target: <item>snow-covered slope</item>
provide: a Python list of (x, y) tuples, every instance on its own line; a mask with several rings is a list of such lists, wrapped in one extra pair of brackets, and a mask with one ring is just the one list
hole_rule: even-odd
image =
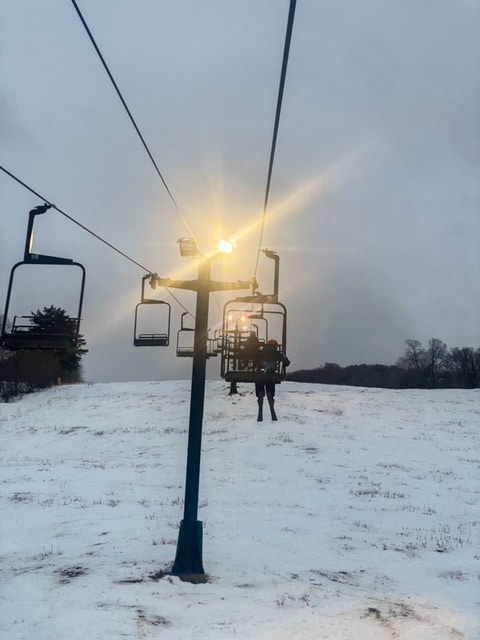
[(250, 386), (240, 387), (241, 395), (228, 396), (228, 384), (207, 381), (205, 409), (199, 517), (204, 523), (204, 565), (210, 581), (193, 585), (170, 576), (157, 577), (174, 560), (179, 521), (182, 517), (189, 405), (189, 381), (95, 384), (57, 387), (0, 407), (1, 477), (0, 637), (10, 640), (102, 640), (119, 638), (304, 640), (335, 639), (350, 640), (479, 638), (480, 628), (480, 390), (398, 391), (284, 383), (277, 390), (278, 422), (256, 423), (256, 402)]

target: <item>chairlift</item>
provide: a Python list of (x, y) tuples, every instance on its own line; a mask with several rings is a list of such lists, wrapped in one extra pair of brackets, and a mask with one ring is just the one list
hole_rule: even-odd
[[(86, 275), (84, 266), (70, 259), (32, 253), (33, 229), (35, 216), (46, 212), (53, 205), (45, 204), (35, 208), (29, 212), (29, 216), (23, 260), (15, 264), (11, 269), (0, 338), (0, 345), (9, 350), (46, 350), (63, 351), (75, 348), (78, 341)], [(9, 314), (15, 274), (18, 268), (26, 265), (33, 267), (43, 265), (64, 266), (73, 267), (81, 271), (81, 279), (77, 311), (75, 317), (66, 317), (63, 325), (50, 328), (37, 326), (33, 315), (15, 315), (9, 327)]]
[(207, 352), (206, 354), (207, 358), (213, 357), (217, 357), (219, 352), (218, 345), (218, 332), (214, 332), (212, 336), (207, 336)]
[[(221, 360), (221, 375), (227, 382), (271, 382), (280, 383), (287, 373), (285, 368), (287, 313), (285, 305), (278, 301), (279, 257), (275, 252), (264, 250), (265, 255), (275, 261), (274, 294), (264, 295), (258, 292), (250, 296), (239, 297), (229, 301), (224, 305), (222, 335)], [(278, 343), (276, 351), (268, 351), (268, 363), (274, 362), (274, 370), (266, 370), (262, 365), (267, 359), (263, 349), (270, 338), (275, 338)]]
[(182, 312), (181, 319), (180, 328), (177, 333), (177, 338), (176, 353), (177, 357), (193, 357), (194, 351), (194, 344), (195, 328), (185, 327), (185, 318), (188, 314), (188, 312)]
[(211, 347), (212, 355), (216, 357), (216, 356), (222, 352), (222, 330), (216, 329), (213, 333), (213, 337), (209, 340)]
[[(151, 273), (142, 277), (141, 300), (135, 307), (134, 330), (134, 337), (133, 344), (137, 347), (165, 347), (169, 346), (171, 311), (171, 307), (168, 302), (161, 300), (147, 298), (145, 295), (145, 286), (146, 280), (151, 278)], [(153, 331), (148, 333), (143, 331), (143, 326), (153, 327)], [(160, 333), (158, 328), (163, 329)], [(152, 315), (155, 317), (152, 322)]]
[[(247, 299), (239, 298), (228, 301), (224, 307), (221, 360), (221, 375), (227, 382), (249, 382), (270, 381), (278, 383), (285, 378), (285, 366), (283, 361), (286, 350), (286, 308), (282, 303), (269, 300), (262, 296), (258, 296), (254, 302), (249, 295)], [(277, 351), (268, 352), (268, 359), (263, 349), (268, 341), (273, 335), (278, 343)], [(262, 371), (262, 365), (266, 359), (270, 362), (275, 362), (275, 367), (273, 371)], [(253, 334), (253, 345), (248, 344)]]
[[(195, 328), (185, 326), (185, 319), (187, 315), (191, 315), (187, 312), (182, 312), (181, 319), (180, 328), (177, 333), (177, 344), (176, 353), (177, 357), (193, 357), (194, 353), (195, 332)], [(207, 348), (206, 355), (207, 359), (213, 357), (217, 357), (221, 351), (220, 340), (220, 331), (214, 331), (212, 336), (208, 334), (206, 344)]]

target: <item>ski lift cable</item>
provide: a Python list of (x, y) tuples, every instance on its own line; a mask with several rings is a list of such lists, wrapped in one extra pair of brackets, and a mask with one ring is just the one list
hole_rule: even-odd
[(255, 277), (257, 274), (258, 266), (263, 240), (269, 197), (275, 154), (283, 97), (287, 69), (296, 5), (296, 0), (290, 0), (283, 55), (276, 109), (269, 163), (261, 226), (258, 249), (257, 254), (254, 272)]
[[(148, 273), (152, 273), (154, 272), (135, 260), (96, 233), (67, 213), (58, 207), (42, 195), (5, 168), (4, 166), (0, 165), (0, 169), (7, 175), (52, 208), (85, 231), (129, 261)], [(165, 289), (168, 293), (190, 316), (194, 317), (193, 315), (173, 293), (167, 288)]]
[(100, 60), (132, 124), (158, 176), (162, 182), (178, 214), (182, 220), (190, 234), (194, 238), (193, 232), (174, 197), (151, 152), (121, 92), (107, 64), (79, 7), (75, 0), (71, 0), (75, 10)]
[(40, 199), (45, 203), (88, 233), (128, 260), (148, 273), (152, 273), (152, 271), (132, 258), (109, 242), (71, 216), (51, 202), (51, 201), (35, 190), (9, 171), (4, 167), (0, 165), (0, 169), (22, 186)]

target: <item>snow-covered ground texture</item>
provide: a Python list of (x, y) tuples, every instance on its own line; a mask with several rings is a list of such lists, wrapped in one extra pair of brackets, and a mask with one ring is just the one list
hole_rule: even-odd
[(199, 507), (199, 519), (204, 522), (203, 559), (209, 582), (197, 585), (169, 575), (160, 577), (173, 561), (183, 506), (190, 386), (188, 381), (94, 384), (58, 387), (0, 406), (1, 472), (0, 637), (8, 640), (207, 639), (290, 640), (477, 639), (480, 635), (480, 390), (398, 391), (284, 383), (277, 388), (277, 422), (256, 423), (256, 401), (250, 385), (239, 386), (239, 396), (229, 396), (226, 383), (207, 381)]

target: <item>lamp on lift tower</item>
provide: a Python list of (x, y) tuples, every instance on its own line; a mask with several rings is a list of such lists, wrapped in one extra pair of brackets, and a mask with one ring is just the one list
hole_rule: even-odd
[(180, 253), (182, 257), (200, 257), (201, 254), (196, 243), (194, 239), (187, 237), (183, 237), (177, 240), (177, 242), (179, 245)]

